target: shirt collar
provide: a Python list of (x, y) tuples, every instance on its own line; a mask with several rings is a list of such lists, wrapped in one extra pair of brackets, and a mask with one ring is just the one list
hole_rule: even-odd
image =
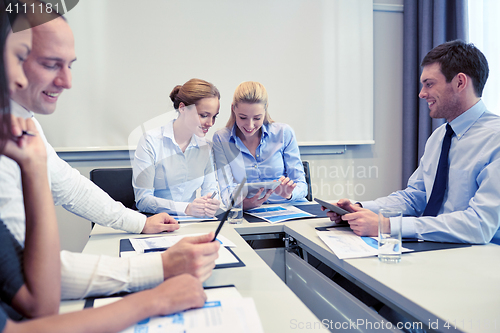
[(31, 118), (35, 115), (34, 114), (33, 112), (28, 110), (13, 100), (12, 99), (10, 100), (11, 104), (11, 113), (15, 116), (20, 117), (26, 119)]
[[(173, 125), (176, 119), (170, 121), (164, 128), (163, 132), (163, 136), (166, 137), (170, 138), (171, 140), (177, 144), (175, 141), (174, 131), (173, 129)], [(206, 144), (206, 140), (197, 136), (193, 134), (189, 143), (188, 148), (191, 147), (198, 147), (201, 145)]]
[[(262, 134), (260, 142), (262, 143), (264, 139), (264, 138), (269, 136), (269, 124), (263, 124), (261, 128), (262, 130)], [(231, 136), (230, 136), (233, 141), (234, 142), (236, 143), (237, 142), (236, 138), (237, 139), (236, 129), (237, 127), (236, 123), (235, 123), (232, 128), (231, 132)]]
[(233, 141), (234, 142), (236, 142), (237, 137), (236, 130), (237, 127), (236, 122), (235, 122), (232, 127), (230, 137)]
[(261, 128), (262, 129), (261, 144), (263, 141), (265, 137), (266, 139), (269, 135), (269, 124), (263, 124)]
[(477, 103), (468, 110), (453, 120), (450, 124), (458, 140), (460, 140), (463, 136), (468, 130), (483, 114), (486, 111), (486, 107), (483, 101), (479, 100)]

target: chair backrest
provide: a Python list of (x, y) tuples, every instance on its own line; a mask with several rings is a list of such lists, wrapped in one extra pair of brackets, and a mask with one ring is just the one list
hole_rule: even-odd
[(309, 162), (307, 161), (302, 161), (305, 174), (305, 177), (308, 189), (308, 193), (306, 197), (307, 200), (309, 201), (313, 201), (312, 192), (311, 182), (310, 173)]
[(132, 168), (101, 168), (99, 169), (95, 169), (90, 172), (90, 180), (92, 181), (109, 195), (113, 199), (122, 203), (126, 208), (136, 209), (134, 192), (132, 185)]

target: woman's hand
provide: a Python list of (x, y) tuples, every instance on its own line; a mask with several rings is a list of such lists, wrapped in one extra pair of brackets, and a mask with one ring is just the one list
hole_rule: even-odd
[(255, 208), (261, 206), (269, 197), (273, 192), (274, 194), (274, 190), (269, 189), (264, 196), (260, 199), (259, 199), (261, 194), (264, 190), (264, 188), (260, 188), (258, 192), (252, 197), (243, 199), (243, 209), (245, 210)]
[(284, 198), (290, 200), (292, 197), (292, 193), (295, 188), (298, 185), (295, 183), (287, 177), (281, 176), (278, 181), (281, 183), (275, 190), (274, 192)]
[(198, 217), (204, 217), (206, 216), (213, 217), (217, 211), (220, 205), (220, 201), (216, 199), (211, 199), (211, 195), (207, 193), (207, 195), (197, 198), (191, 203), (187, 206), (185, 211), (186, 215)]
[(207, 202), (207, 198), (208, 197), (205, 196), (197, 198), (187, 206), (185, 211), (186, 215), (198, 217), (204, 217), (205, 215), (205, 207)]
[[(38, 132), (34, 123), (31, 119), (27, 119), (11, 116), (11, 127), (12, 137), (7, 142), (2, 154), (16, 161), (23, 170), (26, 167), (33, 167), (35, 171), (37, 168), (46, 169), (46, 162), (47, 156), (45, 146)], [(23, 131), (31, 134), (23, 134)]]
[(212, 199), (210, 194), (208, 194), (206, 195), (207, 199), (205, 210), (205, 215), (210, 217), (214, 217), (217, 211), (220, 206), (221, 202), (213, 197)]

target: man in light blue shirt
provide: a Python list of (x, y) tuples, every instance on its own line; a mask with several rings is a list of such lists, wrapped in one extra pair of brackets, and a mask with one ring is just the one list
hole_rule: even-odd
[[(500, 117), (487, 111), (481, 99), (482, 91), (488, 76), (488, 65), (484, 56), (475, 46), (459, 41), (451, 41), (438, 46), (429, 52), (422, 62), (423, 71), (421, 77), (422, 89), (418, 97), (427, 100), (432, 118), (445, 118), (447, 123), (436, 129), (428, 139), (419, 166), (410, 178), (406, 189), (372, 201), (353, 204), (347, 199), (340, 200), (337, 205), (351, 211), (341, 218), (348, 221), (352, 230), (357, 234), (363, 236), (378, 236), (378, 211), (381, 207), (394, 206), (403, 209), (402, 236), (433, 241), (484, 244), (500, 237), (499, 229), (500, 221)], [(437, 216), (423, 216), (431, 195), (437, 171), (447, 124), (453, 129), (448, 159), (449, 171), (446, 189)], [(384, 225), (387, 231), (395, 232), (396, 225), (386, 218)], [(328, 214), (332, 220), (339, 222), (341, 217), (330, 211)]]

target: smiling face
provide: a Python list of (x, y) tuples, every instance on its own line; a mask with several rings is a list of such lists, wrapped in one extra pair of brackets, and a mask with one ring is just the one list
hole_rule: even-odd
[(218, 97), (212, 97), (210, 98), (203, 98), (196, 103), (196, 105), (191, 105), (187, 107), (181, 102), (182, 111), (186, 115), (182, 118), (184, 118), (186, 122), (187, 128), (191, 129), (193, 134), (202, 137), (206, 135), (208, 131), (214, 124), (219, 112), (220, 103)]
[(458, 95), (454, 89), (454, 84), (457, 77), (447, 84), (445, 76), (442, 74), (439, 62), (424, 66), (421, 77), (422, 88), (419, 97), (427, 101), (430, 111), (430, 116), (433, 118), (444, 118), (449, 122), (456, 118), (461, 112), (461, 105)]
[(204, 98), (199, 101), (196, 105), (196, 107), (200, 123), (200, 128), (204, 137), (209, 129), (215, 124), (216, 118), (219, 114), (220, 102), (216, 96), (212, 98)]
[[(23, 65), (30, 52), (32, 44), (32, 37), (31, 28), (13, 33), (12, 31), (8, 34), (5, 45), (4, 56), (5, 68), (7, 76), (9, 89), (11, 96), (18, 91), (25, 89), (28, 84), (28, 82), (23, 69)], [(13, 25), (26, 23), (28, 22), (20, 22), (25, 18), (18, 18)]]
[(76, 60), (73, 35), (69, 26), (62, 18), (58, 18), (33, 28), (33, 48), (31, 53), (24, 65), (24, 70), (29, 82), (27, 89), (17, 92), (13, 95), (13, 99), (20, 104), (33, 112), (43, 114), (52, 114), (55, 110), (57, 101), (63, 90), (71, 88), (71, 65)]
[(260, 103), (238, 103), (237, 105), (233, 105), (233, 111), (235, 115), (235, 120), (237, 127), (237, 135), (242, 139), (247, 139), (254, 138), (254, 135), (258, 137), (260, 133), (259, 131), (263, 124), (266, 113), (264, 105)]

